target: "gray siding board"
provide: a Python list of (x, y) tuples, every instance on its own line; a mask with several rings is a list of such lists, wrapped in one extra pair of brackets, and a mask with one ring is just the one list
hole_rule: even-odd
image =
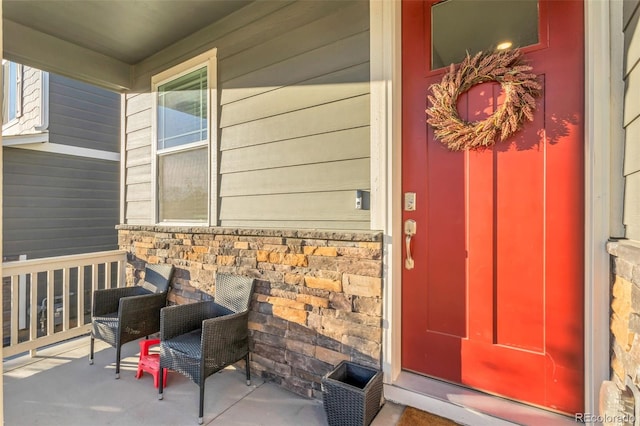
[(125, 95), (126, 97), (126, 108), (129, 114), (140, 112), (146, 110), (150, 111), (151, 93), (130, 93)]
[(343, 130), (334, 132), (258, 145), (221, 151), (220, 170), (222, 174), (251, 170), (257, 170), (282, 167), (345, 160), (359, 158), (365, 158), (369, 156), (370, 148), (369, 138), (370, 130), (369, 126)]
[(125, 216), (127, 224), (133, 224), (137, 225), (148, 224), (150, 223), (149, 218), (152, 211), (153, 206), (151, 200), (132, 200), (127, 203), (127, 208), (125, 212)]
[(225, 127), (285, 113), (352, 97), (368, 94), (370, 90), (368, 79), (369, 75), (369, 63), (367, 62), (299, 83), (267, 92), (261, 95), (243, 99), (223, 106), (221, 114), (220, 127)]
[[(332, 13), (326, 16), (310, 21), (308, 25), (301, 26), (278, 36), (269, 39), (262, 43), (258, 43), (243, 51), (230, 57), (221, 57), (220, 81), (227, 81), (260, 69), (286, 60), (324, 46), (330, 45), (340, 40), (362, 32), (368, 30), (369, 25), (368, 6), (366, 2), (346, 3), (346, 7), (337, 10), (333, 5), (330, 9)], [(300, 24), (304, 22), (298, 19), (295, 23)], [(222, 50), (220, 54), (225, 55), (226, 51)], [(328, 5), (322, 5), (325, 9)]]
[(26, 254), (30, 258), (35, 258), (113, 249), (117, 248), (117, 235), (115, 228), (119, 218), (119, 165), (115, 162), (97, 160), (4, 147), (3, 218), (4, 222), (3, 247), (5, 257)]
[(258, 95), (276, 88), (289, 85), (365, 62), (369, 61), (369, 32), (367, 31), (289, 59), (227, 81), (222, 81), (221, 86), (222, 90), (221, 101), (222, 105), (245, 98)]
[(151, 127), (146, 127), (127, 134), (127, 150), (130, 150), (143, 147), (149, 149), (152, 141)]
[(624, 218), (624, 223), (627, 227), (627, 238), (636, 240), (640, 240), (640, 172), (626, 176), (625, 189)]
[(152, 172), (150, 164), (144, 164), (139, 166), (131, 167), (127, 169), (126, 184), (130, 184), (150, 182), (150, 177)]
[(120, 95), (77, 81), (50, 73), (49, 82), (50, 91), (49, 98), (49, 126), (50, 142), (111, 152), (120, 152), (119, 140), (120, 134)]
[(283, 221), (237, 220), (227, 221), (223, 220), (220, 226), (227, 227), (250, 228), (274, 228), (285, 229), (289, 228), (312, 229), (357, 230), (370, 230), (370, 223), (367, 221), (303, 221), (299, 220), (291, 221)]
[(625, 176), (640, 171), (640, 119), (636, 119), (627, 126), (625, 134), (624, 166), (623, 173)]
[[(242, 172), (222, 175), (221, 192), (222, 197), (291, 193), (320, 192), (345, 190), (368, 189), (370, 180), (370, 162), (368, 158), (316, 164), (295, 166), (282, 168)], [(253, 183), (249, 186), (247, 182)]]
[(640, 15), (636, 9), (624, 30), (624, 54), (623, 58), (624, 62), (624, 69), (625, 76), (628, 76), (636, 66), (638, 61), (640, 58), (640, 28), (639, 23)]
[(127, 194), (126, 201), (146, 201), (151, 200), (151, 184), (147, 182), (132, 184), (128, 186), (128, 190)]
[(640, 2), (639, 0), (623, 0), (623, 26), (626, 27), (628, 26), (629, 22), (634, 15), (634, 13)]
[(354, 209), (355, 199), (355, 191), (333, 191), (331, 192), (322, 192), (298, 194), (279, 194), (250, 196), (228, 197), (222, 198), (220, 213), (222, 221), (230, 220), (283, 221), (365, 221), (369, 221), (369, 211)]
[(221, 150), (261, 144), (271, 142), (308, 136), (364, 126), (369, 124), (370, 117), (369, 106), (369, 95), (365, 95), (304, 109), (222, 129)]
[[(127, 150), (127, 155), (126, 164), (127, 168), (134, 167), (142, 165), (151, 165), (151, 147), (148, 145), (143, 147)], [(149, 175), (149, 180), (151, 180), (151, 175)]]

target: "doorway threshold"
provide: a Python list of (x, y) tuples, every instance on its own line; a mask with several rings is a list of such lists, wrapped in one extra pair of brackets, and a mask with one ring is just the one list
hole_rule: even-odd
[(411, 406), (451, 420), (464, 425), (502, 426), (525, 425), (565, 426), (577, 424), (573, 418), (559, 414), (487, 394), (408, 372), (402, 371), (394, 383), (384, 385), (384, 395), (385, 399), (401, 404)]

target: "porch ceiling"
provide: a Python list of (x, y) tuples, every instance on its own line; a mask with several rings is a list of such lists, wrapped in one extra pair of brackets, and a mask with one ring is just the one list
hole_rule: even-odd
[(108, 0), (86, 1), (50, 0), (2, 0), (3, 14), (4, 57), (27, 65), (77, 78), (114, 89), (125, 89), (131, 79), (132, 67), (180, 40), (198, 31), (247, 5), (252, 0)]

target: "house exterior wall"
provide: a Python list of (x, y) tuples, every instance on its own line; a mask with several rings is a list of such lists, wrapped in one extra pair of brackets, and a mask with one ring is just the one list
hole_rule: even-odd
[(24, 66), (22, 76), (22, 115), (15, 120), (3, 126), (3, 136), (8, 136), (29, 134), (37, 132), (36, 127), (41, 125), (41, 101), (40, 103), (42, 88), (42, 71), (31, 67)]
[(249, 319), (251, 362), (252, 371), (297, 393), (309, 397), (321, 398), (321, 378), (343, 359), (381, 369), (382, 308), (382, 233), (376, 232), (297, 231), (297, 230), (169, 227), (119, 225), (119, 246), (130, 253), (130, 266), (127, 270), (127, 281), (130, 286), (147, 263), (170, 263), (176, 267), (168, 300), (179, 304), (211, 299), (215, 293), (215, 273), (220, 272), (244, 275), (257, 278)]
[[(218, 149), (219, 193), (219, 225), (235, 227), (321, 228), (338, 229), (370, 229), (370, 213), (368, 209), (355, 210), (355, 190), (370, 191), (369, 19), (368, 2), (318, 2), (299, 1), (288, 3), (256, 2), (228, 17), (218, 26), (212, 26), (210, 37), (192, 56), (217, 47), (218, 68), (219, 118)], [(152, 198), (152, 147), (150, 79), (152, 75), (176, 64), (168, 62), (141, 66), (132, 92), (126, 95), (126, 191), (125, 224), (152, 224), (154, 204)]]
[(109, 91), (74, 80), (54, 74), (50, 74), (49, 83), (49, 142), (77, 147), (110, 152), (120, 152), (120, 95)]

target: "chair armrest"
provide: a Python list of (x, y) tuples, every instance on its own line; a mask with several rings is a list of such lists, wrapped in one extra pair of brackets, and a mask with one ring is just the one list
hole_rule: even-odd
[(215, 359), (215, 364), (226, 364), (235, 362), (246, 354), (248, 350), (248, 324), (249, 310), (241, 312), (207, 319), (202, 322), (202, 350), (205, 358)]
[(127, 287), (107, 289), (95, 290), (93, 294), (92, 312), (92, 316), (97, 316), (115, 312), (117, 312), (119, 308), (119, 300), (123, 297), (139, 295), (148, 292), (140, 287), (135, 286), (133, 287)]
[(187, 304), (171, 306), (162, 308), (160, 316), (160, 326), (161, 340), (167, 340), (203, 327), (202, 322), (206, 319), (231, 313), (230, 310), (211, 301), (206, 301)]
[(121, 298), (119, 302), (119, 307), (118, 311), (120, 320), (125, 321), (129, 317), (135, 316), (139, 317), (152, 316), (159, 317), (161, 309), (166, 306), (167, 293), (160, 293), (158, 294), (148, 294), (138, 295)]

